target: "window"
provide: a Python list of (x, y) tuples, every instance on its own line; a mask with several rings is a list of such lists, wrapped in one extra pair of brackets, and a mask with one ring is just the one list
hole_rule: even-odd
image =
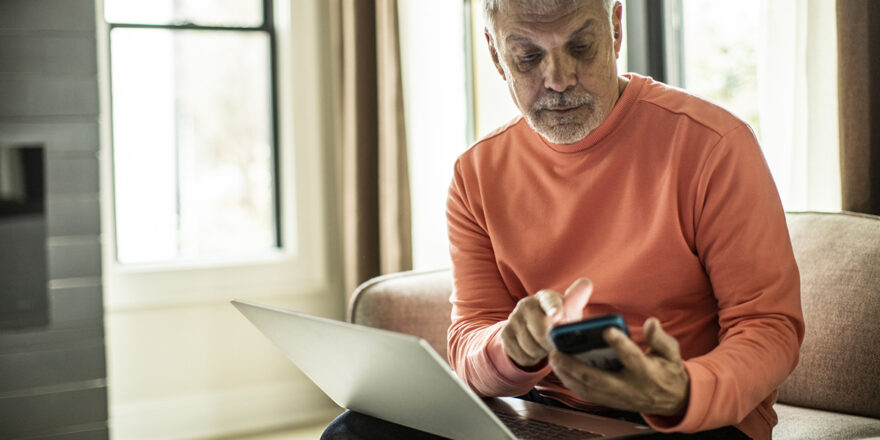
[[(113, 438), (211, 437), (282, 423), (293, 414), (316, 414), (323, 398), (228, 302), (238, 298), (340, 319), (344, 309), (334, 220), (336, 201), (333, 189), (334, 106), (339, 94), (334, 86), (330, 4), (324, 0), (166, 0), (100, 0), (95, 6), (108, 23), (97, 33), (101, 106), (101, 180), (102, 252), (109, 389), (110, 431)], [(125, 220), (149, 224), (149, 241), (127, 231)], [(126, 165), (119, 156), (134, 146)], [(133, 76), (123, 88), (124, 72)], [(145, 222), (137, 216), (155, 216)]]
[(413, 268), (417, 270), (442, 268), (450, 266), (446, 230), (445, 203), (456, 157), (467, 148), (467, 122), (465, 58), (462, 54), (464, 39), (463, 3), (452, 1), (431, 2), (417, 1), (398, 2), (402, 80), (403, 84), (411, 199)]
[(758, 82), (758, 53), (762, 43), (761, 14), (761, 0), (744, 0), (733, 2), (721, 2), (710, 0), (688, 0), (680, 3), (681, 55), (681, 69), (680, 86), (723, 105), (750, 124), (760, 136), (760, 128)]
[(805, 210), (838, 211), (840, 207), (840, 181), (838, 155), (836, 48), (836, 22), (833, 2), (813, 2), (750, 0), (723, 2), (711, 0), (663, 0), (665, 51), (667, 81), (720, 104), (747, 122), (756, 132), (785, 209), (794, 211)]
[(105, 0), (105, 15), (110, 27), (110, 49), (116, 236), (116, 253), (120, 263), (152, 263), (248, 255), (276, 248), (281, 244), (279, 223), (274, 96), (274, 30), (270, 0), (231, 1), (167, 0), (159, 1)]
[(105, 308), (110, 312), (203, 303), (224, 303), (234, 297), (266, 301), (303, 295), (322, 295), (340, 290), (333, 236), (335, 204), (331, 176), (334, 139), (332, 65), (329, 14), (324, 1), (297, 2), (295, 11), (287, 0), (165, 0), (159, 1), (103, 0), (101, 14), (107, 21), (106, 32), (99, 32), (102, 119), (101, 182)]

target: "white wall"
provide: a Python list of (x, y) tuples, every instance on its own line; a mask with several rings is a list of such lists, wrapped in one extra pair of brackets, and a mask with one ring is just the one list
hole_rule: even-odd
[[(107, 315), (108, 377), (110, 393), (110, 424), (112, 437), (124, 439), (201, 438), (268, 429), (328, 419), (339, 411), (280, 351), (228, 303), (219, 302), (161, 309), (112, 312)], [(327, 301), (327, 291), (312, 294), (273, 298), (248, 298), (255, 301), (312, 314), (340, 318), (336, 305)]]

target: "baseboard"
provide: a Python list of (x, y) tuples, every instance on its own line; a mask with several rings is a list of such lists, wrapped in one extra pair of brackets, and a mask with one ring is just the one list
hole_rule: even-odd
[(311, 423), (326, 420), (339, 413), (340, 409), (309, 381), (302, 381), (223, 390), (216, 392), (129, 403), (111, 404), (109, 421), (111, 438), (124, 439), (199, 439), (229, 436), (240, 433), (270, 430), (274, 428)]

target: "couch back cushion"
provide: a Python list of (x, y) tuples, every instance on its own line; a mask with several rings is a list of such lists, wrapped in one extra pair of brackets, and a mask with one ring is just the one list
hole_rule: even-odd
[(426, 340), (443, 359), (447, 359), (446, 331), (451, 324), (451, 304), (449, 300), (451, 293), (452, 279), (450, 270), (426, 272), (404, 272), (378, 277), (368, 281), (358, 287), (351, 300), (349, 310), (349, 321), (355, 323), (417, 336)]
[(778, 401), (789, 404), (875, 417), (880, 417), (880, 217), (854, 214), (791, 213), (786, 216), (801, 277), (802, 304), (806, 327), (799, 364), (780, 389)]

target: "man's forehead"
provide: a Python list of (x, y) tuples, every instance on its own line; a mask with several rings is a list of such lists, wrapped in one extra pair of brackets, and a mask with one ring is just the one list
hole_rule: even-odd
[(606, 13), (601, 0), (593, 2), (585, 2), (569, 7), (551, 10), (523, 7), (511, 7), (504, 11), (499, 13), (495, 25), (496, 36), (501, 40), (509, 44), (533, 42), (546, 37), (559, 38), (571, 38), (583, 33), (596, 32), (603, 24)]

